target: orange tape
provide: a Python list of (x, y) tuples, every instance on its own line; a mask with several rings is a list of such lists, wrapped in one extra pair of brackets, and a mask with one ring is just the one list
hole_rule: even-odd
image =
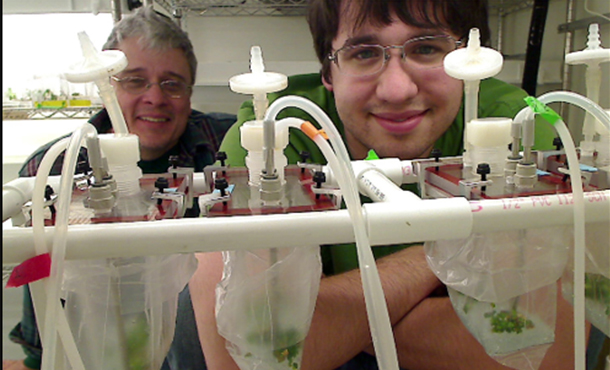
[(318, 130), (314, 125), (307, 121), (304, 121), (301, 125), (301, 130), (309, 137), (313, 140), (315, 136), (319, 134), (326, 140), (328, 140), (328, 136), (326, 134), (324, 130)]

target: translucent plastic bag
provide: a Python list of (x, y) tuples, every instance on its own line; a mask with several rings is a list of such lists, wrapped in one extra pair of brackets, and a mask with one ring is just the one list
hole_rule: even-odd
[(183, 289), (196, 269), (197, 261), (193, 254), (154, 256), (77, 261), (66, 261), (63, 287), (66, 315), (86, 370), (139, 370), (160, 369), (174, 335), (178, 295)]
[(304, 339), (308, 332), (315, 305), (321, 274), (321, 263), (318, 245), (308, 247), (267, 249), (250, 251), (232, 251), (223, 253), (225, 267), (223, 277), (217, 288), (216, 314), (219, 333), (227, 340), (227, 348), (241, 370), (300, 369)]
[[(610, 336), (610, 234), (607, 223), (587, 223), (585, 230), (586, 234), (585, 267), (585, 316), (588, 321), (602, 331), (606, 336)], [(573, 259), (574, 254), (573, 247), (570, 252), (571, 257), (562, 279), (562, 294), (566, 300), (573, 303), (574, 295), (573, 282), (574, 284), (574, 276), (573, 272), (574, 268)]]
[(443, 240), (425, 243), (425, 250), (430, 267), (439, 279), (448, 286), (478, 300), (490, 302), (504, 301), (555, 282), (561, 277), (567, 263), (569, 246), (573, 240), (571, 227), (554, 227), (498, 232), (472, 235), (466, 239), (454, 240)]
[[(505, 365), (522, 370), (536, 370), (553, 340), (556, 316), (557, 283), (567, 264), (569, 247), (573, 239), (570, 227), (554, 227), (479, 234), (475, 234), (465, 239), (447, 241), (425, 242), (425, 249), (429, 265), (438, 278), (447, 285), (454, 308), (465, 325), (483, 346), (489, 355)], [(494, 331), (489, 320), (506, 321), (505, 325), (521, 325), (519, 333), (515, 331)]]
[(490, 356), (503, 365), (522, 370), (533, 370), (538, 368), (548, 349), (554, 340), (556, 313), (557, 285), (553, 283), (536, 290), (505, 301), (491, 302), (480, 301), (468, 296), (453, 289), (448, 288), (450, 298), (455, 311), (468, 329), (483, 346)]

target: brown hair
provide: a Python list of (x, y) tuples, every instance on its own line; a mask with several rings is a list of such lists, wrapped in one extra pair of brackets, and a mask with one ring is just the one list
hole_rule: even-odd
[[(343, 12), (353, 12), (356, 20), (354, 26), (356, 28), (367, 22), (377, 26), (390, 25), (393, 13), (406, 24), (422, 28), (438, 28), (447, 29), (460, 38), (467, 37), (470, 29), (474, 27), (480, 28), (481, 44), (488, 45), (490, 37), (490, 31), (488, 23), (487, 0), (332, 0), (311, 0), (309, 6), (308, 21), (317, 57), (322, 64), (322, 74), (325, 78), (330, 79), (330, 61), (328, 57), (332, 50), (332, 43), (338, 33), (340, 18)], [(344, 2), (346, 7), (341, 8)]]

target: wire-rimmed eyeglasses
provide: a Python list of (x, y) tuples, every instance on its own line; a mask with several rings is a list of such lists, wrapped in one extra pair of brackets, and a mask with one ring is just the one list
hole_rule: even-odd
[(192, 86), (178, 80), (169, 79), (156, 83), (151, 82), (147, 79), (140, 77), (131, 77), (119, 78), (115, 76), (110, 77), (119, 84), (123, 90), (131, 94), (138, 95), (145, 93), (153, 85), (158, 84), (162, 91), (167, 97), (176, 99), (181, 98), (187, 95)]
[(402, 49), (401, 58), (403, 62), (415, 69), (427, 69), (441, 66), (446, 55), (460, 46), (461, 42), (448, 35), (435, 35), (418, 37), (407, 40), (403, 45), (393, 45), (387, 46), (363, 44), (351, 45), (347, 45), (328, 55), (328, 58), (336, 64), (340, 72), (347, 75), (356, 76), (368, 76), (373, 75), (381, 71), (391, 56), (389, 49)]

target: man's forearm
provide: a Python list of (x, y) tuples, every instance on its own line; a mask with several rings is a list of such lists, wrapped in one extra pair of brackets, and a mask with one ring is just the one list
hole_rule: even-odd
[[(305, 346), (302, 369), (333, 369), (345, 363), (371, 344), (371, 338), (360, 274), (357, 269), (346, 273), (322, 279), (311, 327)], [(377, 264), (390, 316), (390, 320), (393, 325), (401, 321), (413, 307), (430, 294), (440, 283), (429, 269), (425, 260), (425, 255), (421, 246), (408, 248), (379, 260)]]

